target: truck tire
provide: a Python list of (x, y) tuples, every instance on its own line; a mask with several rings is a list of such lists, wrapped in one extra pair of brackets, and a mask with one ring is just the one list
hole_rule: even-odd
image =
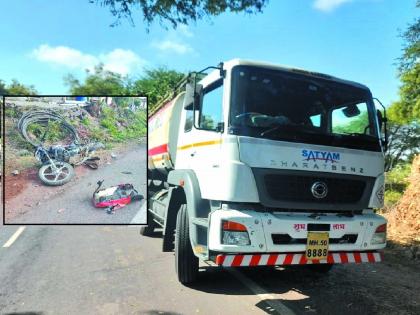
[(140, 227), (140, 235), (144, 236), (148, 236), (152, 235), (156, 226), (156, 223), (154, 222), (151, 214), (149, 214), (149, 221), (148, 225)]
[(178, 278), (179, 281), (183, 284), (189, 284), (195, 281), (198, 276), (199, 262), (198, 258), (194, 255), (191, 244), (190, 240), (189, 227), (189, 221), (187, 209), (186, 204), (182, 204), (178, 212), (177, 217), (176, 223), (175, 242), (175, 266)]

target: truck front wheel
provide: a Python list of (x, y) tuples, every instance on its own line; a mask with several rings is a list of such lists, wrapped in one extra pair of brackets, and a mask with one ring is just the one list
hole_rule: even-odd
[(197, 279), (199, 266), (199, 262), (198, 258), (194, 255), (191, 244), (190, 240), (189, 227), (189, 221), (187, 209), (186, 204), (182, 204), (177, 214), (175, 238), (175, 265), (178, 278), (179, 281), (184, 284), (188, 284), (193, 282)]

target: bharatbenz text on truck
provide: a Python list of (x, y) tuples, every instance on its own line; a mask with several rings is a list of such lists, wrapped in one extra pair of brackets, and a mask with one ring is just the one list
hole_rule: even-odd
[(379, 262), (382, 258), (381, 250), (386, 246), (386, 220), (373, 212), (384, 204), (384, 152), (386, 145), (386, 115), (376, 108), (370, 90), (364, 85), (323, 74), (269, 64), (235, 59), (190, 75), (176, 88), (173, 96), (149, 114), (148, 155), (148, 226), (141, 227), (141, 234), (149, 235), (157, 228), (163, 228), (163, 251), (175, 251), (176, 272), (181, 283), (190, 283), (198, 278), (199, 259), (226, 267), (281, 265), (308, 265), (316, 271), (327, 272), (333, 264)]

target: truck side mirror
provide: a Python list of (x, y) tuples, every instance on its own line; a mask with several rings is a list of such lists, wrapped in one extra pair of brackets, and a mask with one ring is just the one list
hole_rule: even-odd
[(195, 109), (199, 109), (200, 102), (198, 101), (200, 100), (203, 93), (203, 86), (200, 84), (195, 84), (195, 86), (191, 83), (187, 83), (186, 88), (186, 93), (184, 99), (184, 109), (189, 110)]
[(345, 107), (342, 111), (345, 116), (349, 118), (354, 117), (360, 115), (360, 111), (358, 107), (355, 105), (350, 105), (346, 107)]
[[(384, 149), (384, 151), (386, 151), (388, 146), (388, 142), (387, 123), (387, 118), (385, 113), (385, 117), (380, 110), (377, 110), (377, 116), (379, 128), (379, 132), (382, 133), (382, 128), (384, 131), (384, 136), (381, 140), (381, 143)], [(385, 107), (384, 110), (385, 112)]]
[(381, 131), (384, 123), (384, 119), (382, 114), (380, 110), (377, 110), (377, 115), (379, 127), (379, 128)]

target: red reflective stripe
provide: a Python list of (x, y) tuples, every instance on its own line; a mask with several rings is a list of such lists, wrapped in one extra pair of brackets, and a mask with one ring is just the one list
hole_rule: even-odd
[(218, 265), (222, 265), (224, 261), (226, 256), (224, 255), (217, 255), (216, 258), (216, 264)]
[(334, 260), (333, 255), (332, 254), (328, 254), (327, 261), (327, 263), (331, 264), (335, 263)]
[(290, 265), (293, 259), (294, 254), (287, 254), (284, 261), (283, 265)]
[(168, 145), (166, 144), (165, 144), (149, 149), (148, 151), (148, 155), (151, 156), (168, 152)]
[(361, 263), (362, 261), (361, 262), (361, 257), (359, 252), (355, 252), (354, 254), (355, 262), (357, 263)]
[(339, 253), (341, 259), (341, 263), (348, 263), (347, 253)]
[(261, 258), (261, 255), (253, 255), (252, 257), (249, 265), (251, 266), (255, 266), (258, 265), (259, 262)]
[(275, 265), (276, 262), (278, 257), (278, 254), (271, 254), (269, 257), (268, 261), (267, 259), (267, 265)]
[[(348, 261), (351, 254), (354, 258), (354, 263), (362, 263), (361, 252), (336, 252), (334, 253), (329, 253), (326, 259), (326, 263), (330, 264), (339, 263), (345, 264), (350, 262)], [(301, 254), (291, 253), (288, 254), (281, 254), (285, 256), (284, 261), (277, 262), (278, 258), (280, 254), (270, 254), (265, 265), (291, 265), (296, 255), (301, 255), (297, 264), (304, 265), (309, 262), (304, 253)], [(244, 259), (246, 254), (241, 254), (229, 256), (220, 254), (221, 255), (217, 255), (215, 261), (217, 265), (223, 265), (227, 257), (233, 257), (233, 259), (229, 266), (234, 267), (240, 267)], [(258, 266), (262, 258), (262, 254), (254, 254), (249, 261), (246, 266)], [(366, 252), (368, 262), (372, 263), (380, 261), (382, 257), (377, 260), (374, 255), (377, 253), (382, 256), (382, 252)], [(321, 263), (320, 259), (312, 259), (310, 262), (313, 264), (319, 264)], [(334, 254), (338, 254), (340, 258), (334, 259)]]
[(232, 262), (231, 266), (240, 266), (242, 262), (244, 255), (235, 255), (235, 256)]

